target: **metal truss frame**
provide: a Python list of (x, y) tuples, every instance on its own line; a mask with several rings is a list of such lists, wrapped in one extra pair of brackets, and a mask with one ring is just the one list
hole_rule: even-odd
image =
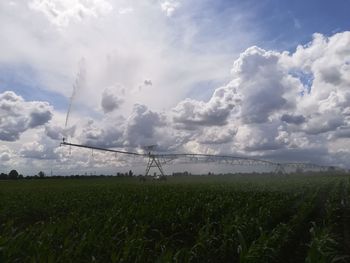
[(122, 154), (147, 158), (148, 160), (145, 172), (145, 176), (149, 175), (150, 169), (153, 168), (157, 168), (162, 176), (166, 175), (165, 174), (162, 165), (167, 164), (179, 159), (184, 158), (190, 162), (199, 163), (206, 163), (217, 162), (223, 164), (231, 165), (254, 166), (260, 165), (261, 166), (266, 166), (274, 168), (274, 173), (279, 174), (286, 174), (286, 168), (299, 169), (315, 169), (319, 171), (326, 171), (332, 168), (336, 168), (333, 166), (323, 166), (315, 164), (309, 163), (299, 163), (295, 162), (283, 163), (276, 162), (254, 158), (247, 157), (243, 157), (228, 155), (197, 154), (184, 153), (166, 154), (155, 154), (150, 152), (146, 153), (142, 153), (118, 150), (111, 149), (92, 146), (80, 144), (68, 143), (63, 138), (63, 142), (59, 145), (63, 146), (76, 147), (89, 149), (102, 151), (111, 152), (118, 154)]

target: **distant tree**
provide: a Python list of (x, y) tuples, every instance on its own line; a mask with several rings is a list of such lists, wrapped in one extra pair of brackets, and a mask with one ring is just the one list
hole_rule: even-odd
[(42, 171), (41, 170), (38, 174), (38, 175), (40, 178), (44, 178), (45, 177), (45, 173)]
[(129, 170), (129, 171), (128, 175), (131, 176), (133, 176), (133, 174), (132, 170)]
[(23, 179), (25, 177), (21, 174), (19, 174), (18, 177), (18, 179)]
[(8, 175), (4, 173), (1, 173), (0, 176), (0, 180), (3, 180), (8, 179)]
[(17, 171), (15, 170), (11, 170), (9, 174), (9, 179), (15, 179), (13, 180), (18, 179), (18, 175), (19, 175)]

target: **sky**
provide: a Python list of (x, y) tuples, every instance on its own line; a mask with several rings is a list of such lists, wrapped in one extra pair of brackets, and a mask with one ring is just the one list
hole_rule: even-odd
[(59, 146), (64, 136), (70, 142), (141, 152), (143, 146), (156, 144), (159, 152), (225, 154), (253, 157), (280, 162), (305, 162), (349, 168), (350, 146), (350, 23), (348, 17), (350, 2), (346, 0), (311, 0), (307, 1), (267, 0), (256, 1), (220, 0), (216, 1), (202, 0), (12, 0), (0, 2), (0, 173), (15, 169), (28, 176), (42, 170), (49, 174), (92, 173), (111, 173), (131, 167), (141, 173), (145, 166), (126, 157)]

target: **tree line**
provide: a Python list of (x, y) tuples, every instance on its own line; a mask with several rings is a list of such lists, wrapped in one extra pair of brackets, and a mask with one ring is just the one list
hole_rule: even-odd
[(19, 174), (16, 170), (12, 170), (8, 173), (10, 174), (1, 173), (0, 176), (0, 180), (13, 180), (22, 179), (24, 178), (22, 174)]
[(41, 170), (38, 174), (31, 176), (25, 176), (25, 177), (21, 174), (18, 173), (17, 170), (11, 170), (8, 174), (4, 173), (0, 173), (0, 180), (8, 180), (29, 179), (47, 179), (52, 178), (50, 179), (67, 178), (88, 178), (109, 177), (128, 177), (135, 176), (132, 170), (130, 170), (127, 172), (123, 173), (119, 172), (115, 175), (106, 175), (102, 174), (98, 175), (88, 175), (85, 173), (84, 175), (76, 174), (61, 176), (63, 175), (58, 175), (48, 176), (42, 171)]

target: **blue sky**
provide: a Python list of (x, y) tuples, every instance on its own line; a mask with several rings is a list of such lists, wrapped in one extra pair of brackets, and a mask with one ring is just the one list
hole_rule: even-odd
[[(205, 52), (206, 44), (202, 50), (201, 47), (202, 43), (213, 42), (214, 47), (214, 52), (232, 52), (233, 55), (238, 50), (242, 51), (249, 45), (257, 45), (263, 48), (281, 51), (287, 51), (294, 52), (297, 46), (306, 44), (311, 40), (313, 33), (321, 33), (327, 36), (350, 29), (350, 22), (348, 10), (350, 9), (350, 2), (346, 0), (326, 1), (313, 0), (307, 1), (269, 0), (255, 1), (251, 0), (245, 1), (236, 1), (222, 0), (220, 1), (193, 1), (198, 4), (193, 5), (189, 12), (186, 16), (191, 16), (200, 29), (197, 37), (194, 42), (195, 49)], [(193, 97), (205, 100), (209, 98), (213, 90), (216, 87), (223, 84), (226, 79), (222, 81), (210, 81), (200, 82), (195, 85), (187, 95), (192, 98)], [(229, 32), (235, 32), (234, 26), (237, 18), (237, 11), (241, 13), (245, 23), (241, 24), (243, 31), (251, 31), (257, 35), (247, 43), (243, 41), (244, 45), (240, 45), (240, 40)], [(304, 73), (302, 80), (305, 85), (309, 85), (310, 76)], [(206, 87), (205, 92), (198, 93), (198, 87)]]
[[(64, 163), (72, 169), (114, 167), (114, 160), (101, 155), (99, 161), (78, 154), (71, 160), (65, 157), (65, 150), (57, 147), (61, 138), (68, 135), (73, 142), (133, 149), (146, 144), (158, 144), (167, 151), (248, 155), (288, 161), (299, 160), (301, 156), (321, 164), (334, 164), (346, 166), (345, 161), (350, 155), (349, 83), (350, 69), (350, 21), (349, 16), (350, 2), (345, 0), (324, 1), (250, 0), (245, 1), (173, 0), (146, 1), (106, 0), (30, 0), (25, 4), (18, 0), (0, 2), (0, 139), (2, 143), (0, 147), (0, 168), (15, 165), (23, 168), (44, 166), (62, 169)], [(78, 86), (67, 128), (64, 124), (73, 86)], [(80, 61), (85, 60), (85, 73), (78, 77), (81, 70)], [(312, 152), (317, 157), (307, 158)]]
[(315, 0), (305, 1), (294, 1), (283, 0), (279, 1), (261, 1), (266, 3), (258, 12), (257, 24), (262, 23), (264, 30), (264, 41), (268, 41), (268, 39), (277, 39), (276, 43), (269, 47), (280, 49), (280, 42), (282, 46), (287, 45), (292, 45), (287, 49), (293, 49), (296, 43), (305, 43), (309, 41), (312, 34), (316, 32), (328, 35), (350, 29), (350, 21), (348, 17), (348, 11), (350, 7), (350, 2), (345, 0), (325, 1), (323, 0), (319, 1)]
[[(316, 32), (321, 33), (327, 36), (350, 29), (350, 21), (348, 12), (350, 5), (348, 0), (323, 1), (316, 0), (302, 1), (298, 0), (292, 1), (285, 0), (239, 1), (222, 0), (218, 1), (204, 1), (195, 0), (182, 3), (183, 12), (175, 13), (173, 20), (169, 21), (169, 26), (175, 28), (172, 43), (175, 47), (181, 47), (180, 39), (183, 32), (183, 27), (177, 28), (178, 21), (189, 21), (197, 27), (198, 31), (191, 43), (191, 51), (198, 54), (205, 53), (218, 53), (233, 54), (227, 60), (234, 61), (237, 51), (241, 52), (251, 45), (257, 45), (266, 49), (294, 51), (297, 45), (308, 43)], [(0, 64), (0, 91), (8, 89), (14, 90), (25, 98), (31, 100), (48, 100), (59, 110), (64, 110), (68, 104), (67, 97), (56, 92), (48, 91), (38, 76), (40, 74), (29, 64), (5, 64)], [(212, 91), (217, 85), (211, 84), (223, 84), (228, 78), (224, 78), (220, 80), (206, 80), (193, 84), (193, 88), (187, 92), (186, 96), (195, 97), (199, 86), (205, 83), (206, 90), (196, 97), (202, 99), (207, 99)], [(237, 23), (242, 31), (252, 32), (253, 38), (242, 41), (236, 34), (237, 30)]]
[[(337, 0), (333, 1), (317, 0), (303, 1), (299, 0), (291, 1), (286, 0), (238, 1), (221, 0), (219, 1), (188, 1), (187, 4), (191, 7), (186, 15), (190, 16), (200, 28), (200, 32), (198, 42), (202, 41), (219, 40), (218, 46), (222, 47), (221, 43), (223, 39), (232, 37), (230, 42), (226, 44), (225, 48), (230, 49), (229, 45), (234, 46), (239, 40), (230, 35), (231, 32), (235, 32), (234, 28), (236, 19), (243, 19), (247, 23), (240, 24), (243, 30), (257, 32), (257, 42), (253, 43), (265, 48), (281, 50), (294, 50), (297, 44), (309, 42), (313, 33), (321, 33), (328, 35), (350, 29), (350, 23), (348, 11), (350, 8), (350, 3), (346, 0)], [(241, 14), (242, 18), (238, 18)]]
[(30, 66), (22, 65), (18, 65), (14, 66), (6, 66), (0, 67), (0, 85), (4, 91), (9, 89), (21, 95), (24, 99), (28, 100), (32, 100), (49, 101), (57, 110), (66, 111), (68, 107), (68, 99), (64, 96), (56, 92), (46, 90), (42, 85), (40, 81), (36, 76), (37, 72), (34, 71)]

